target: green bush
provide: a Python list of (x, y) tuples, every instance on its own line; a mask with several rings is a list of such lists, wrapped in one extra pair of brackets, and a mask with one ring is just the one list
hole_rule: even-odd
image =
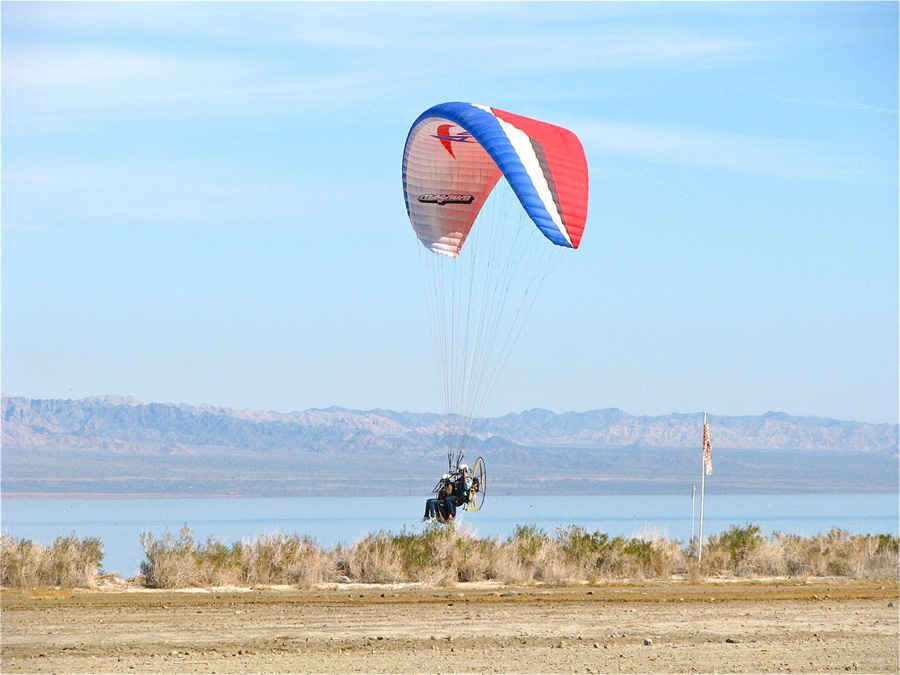
[(598, 532), (589, 533), (582, 527), (573, 525), (567, 528), (557, 528), (557, 538), (560, 543), (563, 554), (568, 562), (579, 564), (587, 560), (595, 560), (597, 556), (609, 546), (609, 538), (607, 534)]
[(548, 540), (547, 534), (535, 524), (528, 524), (524, 525), (517, 525), (512, 536), (508, 541), (516, 547), (518, 555), (524, 559), (535, 559)]
[(755, 549), (764, 541), (758, 525), (748, 523), (745, 527), (733, 525), (724, 533), (710, 537), (707, 551), (718, 549), (722, 549), (727, 553), (731, 566), (731, 571), (738, 572), (742, 564)]

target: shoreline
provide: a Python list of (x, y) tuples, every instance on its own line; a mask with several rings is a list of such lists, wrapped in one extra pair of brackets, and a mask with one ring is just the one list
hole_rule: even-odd
[[(319, 499), (341, 499), (372, 500), (370, 495), (360, 495), (359, 489), (351, 492), (337, 491), (333, 493), (299, 494), (288, 493), (267, 495), (207, 492), (199, 493), (117, 492), (111, 493), (71, 492), (0, 492), (0, 501), (71, 499), (76, 500), (101, 499), (119, 500), (132, 499)], [(742, 495), (751, 496), (774, 495), (783, 496), (798, 495), (868, 495), (898, 494), (896, 486), (870, 487), (864, 490), (849, 489), (845, 486), (836, 485), (827, 487), (812, 487), (808, 489), (781, 489), (717, 487), (715, 496), (733, 496)], [(533, 497), (550, 498), (573, 497), (601, 497), (624, 496), (619, 490), (600, 491), (547, 492), (528, 492), (492, 495), (491, 499)], [(628, 492), (626, 496), (667, 496), (684, 494), (684, 489), (654, 490)], [(378, 496), (392, 498), (418, 498), (419, 495), (388, 491)]]

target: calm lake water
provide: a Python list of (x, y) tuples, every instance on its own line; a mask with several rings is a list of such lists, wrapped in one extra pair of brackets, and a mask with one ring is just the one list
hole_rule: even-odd
[[(168, 532), (177, 536), (185, 523), (192, 529), (195, 540), (204, 541), (211, 536), (227, 544), (278, 531), (312, 536), (322, 546), (354, 542), (365, 535), (379, 531), (421, 531), (424, 498), (400, 497), (396, 498), (264, 498), (57, 499), (5, 499), (0, 502), (0, 527), (14, 537), (50, 545), (58, 536), (98, 537), (104, 544), (103, 570), (129, 577), (136, 573), (144, 557), (139, 538), (143, 531), (159, 537)], [(490, 498), (481, 512), (464, 514), (459, 522), (480, 537), (508, 537), (517, 525), (534, 524), (551, 534), (560, 526), (577, 525), (614, 536), (653, 533), (683, 542), (690, 541), (692, 524), (690, 495), (600, 495), (596, 496), (500, 496)], [(835, 527), (855, 534), (876, 533), (900, 534), (897, 494), (782, 494), (774, 495), (706, 495), (704, 536), (719, 533), (734, 525), (756, 524), (768, 535), (776, 531), (807, 536), (824, 533)], [(699, 495), (695, 515), (699, 519)]]

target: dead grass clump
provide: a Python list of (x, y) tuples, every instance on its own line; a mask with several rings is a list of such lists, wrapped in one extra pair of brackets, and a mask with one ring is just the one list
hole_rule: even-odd
[(763, 538), (750, 550), (745, 555), (736, 569), (736, 574), (743, 577), (764, 576), (788, 576), (788, 567), (783, 546), (778, 539)]
[(460, 531), (455, 527), (446, 527), (432, 522), (420, 533), (410, 533), (405, 530), (395, 539), (400, 553), (404, 575), (411, 581), (421, 581), (444, 585), (458, 581), (460, 565), (464, 563)]
[(534, 581), (533, 566), (520, 558), (515, 549), (507, 541), (498, 546), (494, 554), (491, 575), (494, 580), (513, 585), (522, 585)]
[(189, 527), (185, 524), (176, 540), (168, 531), (161, 539), (157, 539), (149, 532), (142, 533), (140, 539), (145, 558), (140, 567), (140, 573), (145, 585), (151, 588), (179, 588), (205, 585), (205, 574), (201, 569), (195, 552), (197, 547)]
[(395, 548), (392, 535), (385, 532), (380, 532), (365, 537), (346, 549), (338, 547), (337, 558), (339, 567), (351, 580), (367, 583), (397, 583), (403, 580), (403, 566), (399, 553)]
[(641, 572), (645, 578), (659, 578), (687, 572), (689, 567), (689, 552), (680, 542), (666, 538), (663, 534), (655, 530), (650, 530), (637, 534), (633, 539), (648, 543), (647, 552), (643, 560)]
[(336, 565), (333, 556), (319, 547), (313, 539), (307, 536), (289, 535), (278, 532), (270, 535), (265, 535), (246, 544), (234, 545), (232, 555), (239, 561), (242, 582), (249, 585), (260, 584), (290, 584), (303, 587), (308, 587), (334, 578), (336, 574)]
[(101, 540), (91, 537), (79, 538), (74, 535), (57, 538), (49, 548), (28, 540), (15, 539), (5, 532), (0, 536), (0, 585), (7, 587), (49, 586), (67, 588), (87, 588), (95, 585), (100, 569), (103, 553)]
[(820, 541), (816, 538), (811, 539), (795, 535), (776, 532), (773, 536), (773, 542), (780, 550), (784, 574), (795, 577), (824, 576), (823, 557)]
[(456, 581), (465, 582), (492, 580), (496, 578), (496, 563), (498, 547), (497, 541), (493, 538), (485, 539), (478, 539), (468, 530), (460, 531), (455, 542), (456, 553), (458, 557)]
[(563, 585), (574, 582), (579, 582), (580, 578), (575, 574), (570, 566), (566, 564), (560, 551), (558, 542), (554, 539), (544, 546), (542, 553), (535, 567), (535, 580), (549, 585)]
[(893, 580), (900, 579), (900, 537), (887, 534), (870, 535), (865, 535), (865, 537), (870, 554), (866, 559), (862, 574), (863, 578), (882, 579), (889, 579)]
[(799, 577), (841, 576), (860, 579), (897, 579), (900, 575), (900, 538), (887, 534), (852, 535), (846, 531), (834, 528), (826, 534), (807, 537), (776, 532), (768, 545), (779, 552), (773, 556), (779, 564), (773, 567), (773, 573)]
[(555, 566), (556, 552), (552, 538), (534, 524), (518, 525), (511, 536), (498, 547), (494, 569), (495, 579), (507, 583), (524, 584), (558, 578), (559, 574)]

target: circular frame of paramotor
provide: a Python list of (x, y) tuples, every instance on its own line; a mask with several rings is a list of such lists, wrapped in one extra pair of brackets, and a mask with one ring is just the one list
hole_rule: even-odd
[(463, 507), (465, 511), (477, 511), (481, 509), (485, 499), (487, 486), (485, 464), (482, 457), (478, 457), (472, 468), (471, 477), (471, 486), (468, 496), (468, 500)]

